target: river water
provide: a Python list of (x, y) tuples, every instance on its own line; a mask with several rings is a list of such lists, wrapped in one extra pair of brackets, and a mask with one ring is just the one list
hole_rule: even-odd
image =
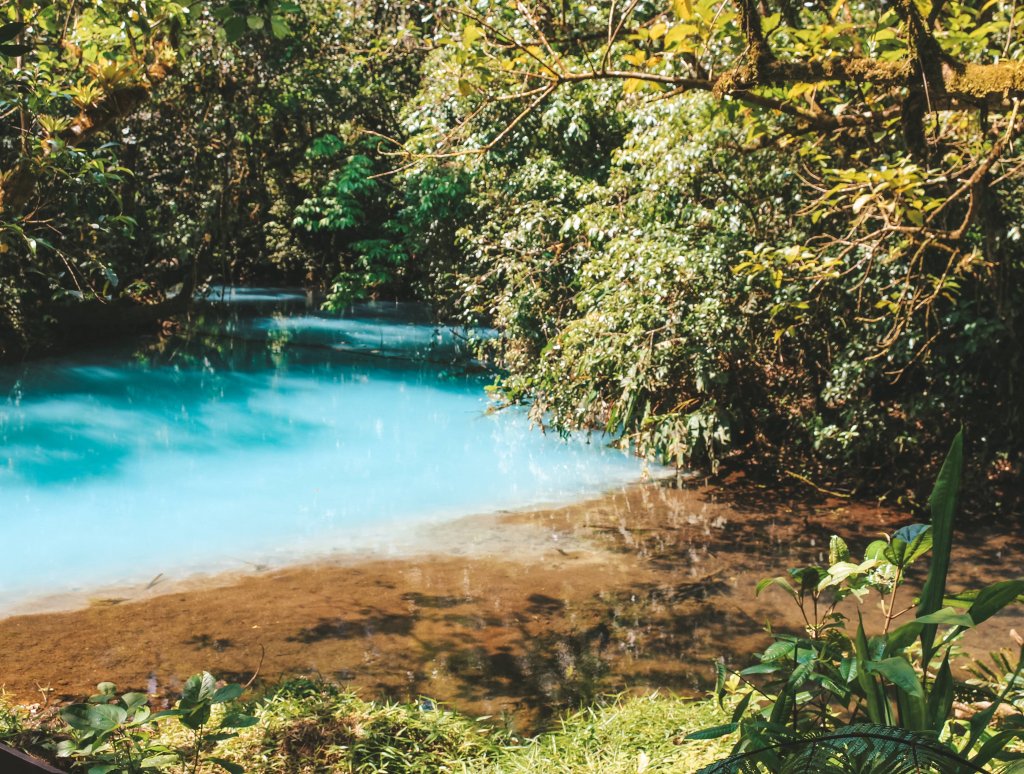
[[(738, 476), (710, 485), (671, 477), (583, 437), (568, 443), (532, 429), (521, 411), (490, 412), (484, 385), (465, 352), (465, 338), (488, 333), (434, 329), (415, 308), (373, 305), (345, 319), (311, 314), (300, 294), (237, 290), (179, 334), (8, 369), (0, 374), (7, 399), (0, 412), (0, 686), (20, 701), (81, 698), (103, 679), (171, 701), (189, 675), (205, 668), (222, 678), (268, 686), (295, 675), (326, 678), (373, 698), (410, 699), (428, 695), (474, 715), (503, 716), (519, 729), (537, 729), (557, 711), (614, 691), (664, 689), (699, 695), (709, 687), (715, 659), (741, 669), (768, 640), (764, 625), (799, 631), (802, 619), (787, 596), (771, 588), (756, 599), (756, 581), (796, 565), (825, 562), (830, 535), (841, 534), (859, 556), (870, 542), (914, 518), (881, 505), (827, 498), (810, 488), (784, 490)], [(950, 574), (951, 591), (1019, 576), (1024, 535), (994, 520), (960, 524)], [(988, 621), (964, 643), (975, 655), (1013, 645), (1010, 629), (1024, 630), (1019, 609)], [(860, 612), (877, 631), (877, 607), (850, 605), (851, 621)]]
[(466, 340), (489, 333), (435, 327), (422, 321), (421, 309), (390, 304), (367, 305), (346, 318), (310, 313), (301, 294), (250, 289), (216, 296), (188, 333), (35, 362), (0, 370), (0, 537), (6, 556), (0, 567), (0, 610), (34, 611), (103, 588), (255, 566), (279, 566), (339, 552), (392, 554), (414, 548), (423, 537), (417, 527), (466, 515), (573, 501), (643, 477), (643, 463), (584, 438), (567, 441), (532, 430), (522, 408), (494, 412), (484, 389), (489, 377), (467, 370)]

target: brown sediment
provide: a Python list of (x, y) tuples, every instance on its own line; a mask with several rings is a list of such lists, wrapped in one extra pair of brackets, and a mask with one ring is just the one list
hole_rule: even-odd
[[(15, 616), (0, 620), (0, 684), (20, 702), (86, 696), (99, 680), (171, 697), (189, 674), (205, 669), (225, 679), (246, 682), (259, 667), (258, 682), (271, 683), (296, 675), (319, 676), (356, 689), (366, 698), (431, 696), (477, 716), (512, 713), (517, 727), (529, 728), (549, 712), (610, 691), (656, 688), (695, 693), (707, 689), (716, 657), (741, 666), (764, 641), (765, 618), (798, 624), (789, 600), (779, 593), (753, 597), (755, 581), (798, 563), (825, 561), (830, 534), (843, 534), (857, 553), (870, 540), (910, 519), (882, 508), (833, 502), (798, 507), (780, 503), (747, 507), (722, 501), (714, 489), (681, 487), (663, 482), (633, 486), (572, 506), (464, 520), (434, 528), (431, 554), (343, 563), (324, 563), (208, 580), (203, 587), (155, 587), (142, 599), (101, 603), (65, 612)], [(970, 586), (1015, 576), (1020, 538), (976, 532), (960, 545), (953, 567), (959, 585)], [(995, 624), (976, 647), (991, 649), (1009, 638), (1007, 622)]]

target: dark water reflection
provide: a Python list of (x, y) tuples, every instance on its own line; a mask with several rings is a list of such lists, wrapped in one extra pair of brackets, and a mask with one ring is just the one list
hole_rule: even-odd
[[(900, 518), (877, 508), (839, 504), (791, 508), (784, 503), (741, 505), (728, 496), (730, 491), (654, 483), (629, 486), (579, 505), (436, 525), (430, 536), (431, 554), (249, 573), (212, 583), (134, 591), (125, 599), (97, 599), (86, 610), (0, 620), (0, 681), (19, 694), (34, 695), (38, 683), (60, 694), (81, 695), (100, 679), (173, 693), (186, 675), (204, 668), (230, 679), (248, 680), (262, 660), (259, 682), (270, 683), (294, 675), (317, 675), (358, 689), (364, 696), (406, 699), (427, 694), (475, 715), (508, 715), (521, 730), (543, 725), (552, 713), (609, 692), (658, 688), (694, 694), (710, 687), (715, 658), (740, 667), (765, 643), (764, 620), (795, 627), (799, 624), (787, 598), (770, 592), (754, 600), (755, 581), (804, 561), (820, 561), (830, 533), (843, 534), (858, 552), (881, 530), (890, 530)], [(977, 575), (965, 583), (1013, 576), (1021, 538), (977, 528), (961, 539), (955, 564)], [(1009, 643), (1008, 629), (1020, 619), (993, 619), (976, 647), (993, 649)]]
[(583, 437), (567, 443), (531, 430), (523, 410), (491, 412), (486, 392), (487, 377), (474, 371), (466, 340), (482, 333), (438, 327), (420, 321), (422, 310), (374, 305), (343, 318), (314, 315), (288, 293), (245, 294), (243, 314), (235, 307), (206, 309), (176, 334), (0, 369), (0, 517), (0, 543), (12, 547), (0, 567), (0, 612), (46, 610), (44, 596), (91, 593), (99, 588), (260, 565), (280, 566), (336, 552), (397, 552), (416, 542), (416, 527), (475, 513), (577, 499), (643, 476), (643, 463)]
[[(93, 595), (86, 605), (70, 612), (0, 619), (0, 683), (24, 701), (36, 700), (40, 686), (56, 696), (86, 696), (98, 680), (169, 695), (200, 668), (243, 683), (259, 668), (258, 685), (297, 675), (320, 676), (356, 688), (365, 696), (405, 699), (428, 695), (476, 715), (509, 715), (512, 725), (527, 730), (544, 724), (554, 713), (606, 693), (657, 688), (695, 694), (710, 688), (715, 658), (740, 667), (765, 643), (764, 624), (798, 627), (796, 612), (783, 594), (752, 595), (757, 580), (804, 562), (824, 562), (830, 534), (841, 534), (857, 554), (882, 531), (890, 532), (910, 519), (882, 508), (781, 496), (738, 478), (712, 489), (674, 480), (614, 486), (603, 496), (565, 507), (528, 510), (431, 524), (414, 543), (388, 556), (349, 557), (281, 570), (250, 563), (243, 572), (176, 583), (164, 578)], [(36, 377), (55, 392), (102, 404), (111, 396), (143, 409), (134, 421), (148, 413), (165, 416), (197, 394), (205, 405), (249, 399), (268, 373), (290, 385), (286, 398), (298, 401), (311, 380), (358, 387), (373, 375), (379, 386), (423, 378), (460, 394), (472, 376), (437, 379), (441, 368), (379, 358), (388, 348), (387, 338), (356, 331), (340, 345), (369, 351), (336, 351), (328, 364), (319, 351), (338, 345), (337, 331), (325, 323), (298, 352), (266, 345), (270, 339), (292, 335), (287, 326), (258, 323), (233, 338), (201, 326), (189, 341), (163, 340), (152, 345), (135, 374), (84, 361), (74, 374), (37, 372), (23, 377), (27, 393)], [(102, 479), (128, 463), (137, 449), (91, 424), (63, 423), (54, 415), (32, 426), (33, 444), (56, 448), (69, 431), (88, 439), (94, 452), (78, 459), (70, 442), (61, 454), (74, 466), (90, 466), (66, 480), (67, 466), (42, 459), (21, 474), (58, 488), (86, 475)], [(311, 414), (278, 421), (214, 423), (193, 411), (170, 423), (169, 441), (201, 453), (246, 448), (272, 436), (289, 454), (304, 446)], [(976, 524), (959, 536), (950, 584), (955, 588), (1017, 576), (1023, 540), (997, 525)], [(1022, 624), (1013, 616), (993, 619), (972, 645), (981, 651), (1009, 644), (1008, 628)], [(439, 466), (440, 487), (463, 485), (459, 470)], [(394, 485), (380, 496), (384, 508), (403, 501)], [(501, 444), (520, 443), (516, 434), (496, 437)], [(412, 338), (420, 345), (431, 334), (419, 330)]]

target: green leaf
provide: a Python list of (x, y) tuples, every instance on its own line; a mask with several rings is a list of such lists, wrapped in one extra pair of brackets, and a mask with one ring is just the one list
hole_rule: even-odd
[(875, 540), (868, 545), (865, 551), (865, 559), (881, 561), (886, 561), (885, 552), (888, 547), (888, 541), (884, 540)]
[(233, 16), (223, 21), (223, 27), (227, 41), (232, 44), (243, 36), (247, 30), (246, 20), (238, 16)]
[(258, 724), (258, 719), (254, 716), (238, 712), (232, 712), (225, 715), (221, 721), (219, 727), (227, 729), (237, 729), (250, 727)]
[(182, 698), (179, 703), (180, 721), (189, 728), (196, 730), (205, 725), (210, 719), (212, 700), (216, 690), (216, 679), (206, 671), (188, 678), (184, 687)]
[(116, 772), (120, 770), (119, 766), (115, 764), (96, 764), (88, 768), (87, 774), (111, 774), (112, 772)]
[(71, 727), (82, 731), (105, 732), (112, 730), (125, 721), (127, 717), (127, 712), (124, 708), (114, 705), (102, 705), (76, 704), (63, 708), (60, 712), (61, 718)]
[(976, 755), (970, 759), (972, 764), (980, 768), (988, 764), (991, 760), (1004, 751), (1008, 744), (1015, 739), (1024, 738), (1024, 729), (1012, 729), (997, 733), (986, 741), (981, 747)]
[(735, 732), (739, 726), (737, 722), (730, 723), (709, 728), (696, 731), (686, 735), (685, 739), (690, 740), (707, 740), (719, 738)]
[(209, 757), (206, 760), (219, 766), (231, 774), (244, 774), (244, 768), (238, 764), (219, 757)]
[(791, 640), (782, 640), (775, 642), (766, 649), (761, 657), (761, 662), (771, 662), (788, 656), (796, 649), (796, 643)]
[(885, 725), (888, 721), (888, 710), (882, 687), (879, 683), (864, 667), (868, 662), (868, 642), (864, 631), (862, 618), (858, 615), (859, 619), (858, 628), (855, 638), (856, 667), (856, 677), (865, 695), (869, 718), (878, 725)]
[(240, 697), (244, 690), (242, 686), (238, 684), (230, 684), (218, 689), (212, 694), (211, 701), (214, 703), (223, 703), (234, 700)]
[(869, 661), (864, 665), (867, 672), (881, 675), (910, 696), (920, 698), (925, 695), (916, 671), (910, 663), (903, 657), (897, 656), (875, 661)]
[(794, 587), (789, 582), (786, 578), (780, 576), (778, 577), (768, 578), (760, 580), (755, 588), (755, 596), (759, 596), (762, 591), (771, 586), (778, 586), (795, 599), (798, 599), (798, 594)]
[(968, 610), (968, 614), (975, 624), (979, 624), (986, 620), (1017, 599), (1019, 595), (1024, 594), (1024, 578), (994, 583), (981, 590)]
[[(932, 517), (933, 552), (928, 575), (923, 588), (918, 607), (918, 617), (928, 615), (940, 609), (944, 595), (952, 545), (952, 533), (963, 462), (963, 430), (956, 435), (934, 485), (929, 501)], [(926, 668), (931, 659), (936, 629), (936, 625), (927, 625), (921, 630), (922, 662)]]
[(775, 662), (757, 664), (747, 667), (740, 671), (739, 675), (746, 676), (764, 674), (772, 674), (781, 670), (784, 665)]
[(749, 705), (753, 695), (752, 691), (746, 694), (735, 707), (731, 716), (731, 722), (736, 723), (742, 718), (746, 710)]
[(470, 47), (479, 39), (485, 36), (484, 30), (471, 23), (464, 26), (462, 38), (462, 43), (464, 47)]
[(277, 39), (282, 39), (290, 36), (292, 31), (285, 20), (279, 16), (271, 16), (271, 31), (273, 36)]
[(891, 632), (886, 637), (886, 644), (885, 653), (888, 655), (893, 655), (909, 647), (920, 634), (924, 624), (916, 620), (914, 620), (903, 625)]
[(715, 693), (719, 706), (722, 706), (725, 694), (725, 689), (727, 673), (724, 663), (716, 660), (715, 665), (716, 678)]
[(976, 624), (971, 615), (959, 612), (955, 608), (947, 607), (928, 615), (921, 616), (914, 620), (916, 623), (925, 624), (932, 624), (954, 626), (958, 626), (966, 628), (971, 628)]
[(941, 732), (951, 712), (954, 696), (954, 686), (949, 663), (949, 655), (947, 651), (929, 691), (927, 703), (928, 716), (931, 722), (931, 730), (937, 734)]
[(920, 524), (912, 524), (899, 529), (893, 534), (890, 546), (885, 552), (886, 557), (894, 564), (900, 567), (907, 567), (932, 547), (932, 537), (930, 525)]
[(126, 710), (130, 712), (146, 704), (148, 700), (148, 696), (146, 694), (138, 692), (130, 692), (125, 694), (121, 697), (121, 701), (124, 703)]
[(850, 561), (850, 551), (845, 541), (837, 535), (832, 535), (830, 539), (829, 550), (829, 562), (830, 566), (840, 562), (845, 562)]
[(183, 690), (182, 701), (191, 704), (195, 704), (212, 700), (217, 690), (216, 685), (216, 680), (209, 672), (204, 672), (191, 676), (186, 682)]
[(264, 29), (265, 23), (264, 19), (259, 16), (251, 15), (246, 17), (246, 23), (249, 29), (256, 31)]

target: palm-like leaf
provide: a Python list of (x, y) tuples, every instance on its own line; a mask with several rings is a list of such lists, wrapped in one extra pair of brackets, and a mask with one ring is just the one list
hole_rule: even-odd
[[(779, 742), (759, 749), (740, 752), (705, 767), (697, 774), (757, 774), (766, 770), (786, 774), (963, 774), (983, 771), (932, 737), (895, 727), (866, 724), (859, 724), (838, 729), (823, 735)], [(769, 769), (764, 767), (770, 760)]]

